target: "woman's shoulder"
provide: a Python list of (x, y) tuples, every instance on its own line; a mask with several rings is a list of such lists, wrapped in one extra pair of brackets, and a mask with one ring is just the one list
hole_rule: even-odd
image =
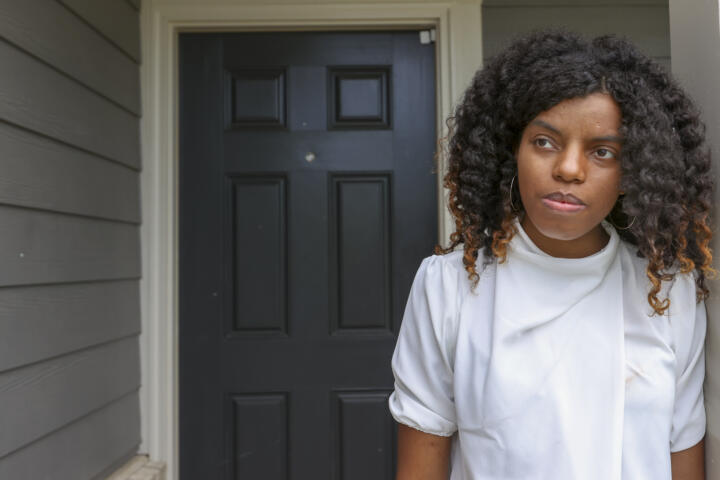
[(415, 279), (415, 283), (421, 283), (425, 290), (426, 294), (434, 298), (439, 296), (446, 297), (450, 294), (454, 294), (460, 285), (460, 276), (464, 269), (462, 258), (462, 251), (454, 251), (446, 254), (434, 254), (424, 258), (419, 267)]
[[(434, 254), (423, 259), (419, 268), (418, 273), (423, 275), (426, 280), (438, 284), (442, 283), (447, 286), (452, 286), (454, 290), (461, 291), (465, 291), (470, 289), (472, 282), (470, 278), (470, 274), (466, 268), (464, 260), (464, 252), (462, 249), (443, 254)], [(475, 264), (475, 272), (479, 275), (481, 279), (493, 271), (494, 261), (487, 265), (485, 264), (483, 256), (483, 250), (479, 249)]]
[[(408, 302), (408, 312), (415, 312), (426, 311), (427, 315), (416, 315), (408, 317), (411, 321), (424, 323), (432, 329), (449, 363), (453, 365), (456, 340), (462, 318), (463, 307), (471, 292), (488, 291), (484, 287), (474, 288), (468, 272), (465, 268), (463, 259), (464, 253), (462, 249), (444, 254), (429, 256), (423, 259), (416, 275)], [(485, 273), (480, 271), (482, 265), (481, 250), (476, 265), (482, 281)]]
[(422, 265), (433, 270), (440, 270), (446, 268), (456, 272), (464, 271), (463, 256), (463, 250), (455, 250), (445, 254), (433, 254), (423, 259)]
[(492, 260), (486, 264), (483, 255), (483, 250), (479, 250), (475, 265), (475, 271), (478, 276), (476, 284), (475, 279), (465, 267), (464, 258), (464, 252), (462, 249), (443, 254), (430, 256), (423, 259), (416, 276), (415, 283), (421, 283), (424, 288), (426, 297), (432, 301), (444, 303), (446, 308), (459, 312), (467, 299), (489, 293), (488, 289), (492, 290), (494, 283), (494, 277), (496, 261)]
[[(438, 270), (443, 269), (447, 269), (454, 272), (467, 274), (464, 261), (464, 250), (460, 249), (444, 254), (434, 254), (424, 258), (421, 265), (427, 268)], [(484, 256), (484, 249), (480, 248), (477, 253), (477, 257), (475, 263), (476, 270), (479, 275), (485, 268), (483, 260)]]

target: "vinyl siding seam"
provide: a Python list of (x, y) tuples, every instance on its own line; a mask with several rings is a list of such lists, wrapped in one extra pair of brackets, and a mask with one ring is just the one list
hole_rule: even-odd
[(139, 394), (140, 384), (139, 382), (137, 386), (113, 399), (83, 413), (84, 414), (69, 421), (49, 431), (27, 443), (15, 449), (8, 452), (0, 458), (0, 461), (26, 448), (28, 448), (59, 431), (63, 430), (89, 416), (125, 399), (133, 394)]
[(46, 208), (29, 206), (0, 201), (0, 206), (3, 207), (29, 211), (46, 213), (61, 216), (85, 219), (93, 221), (117, 224), (121, 224), (139, 227), (143, 223), (140, 221), (133, 221), (87, 214), (77, 213)]
[(138, 119), (141, 117), (140, 112), (135, 112), (112, 99), (73, 76), (62, 70), (38, 56), (27, 50), (21, 46), (13, 42), (4, 36), (0, 35), (1, 39), (14, 48), (31, 58), (67, 78), (106, 101), (114, 106)]
[(18, 289), (22, 288), (43, 287), (50, 287), (58, 285), (76, 285), (87, 284), (89, 285), (99, 283), (126, 282), (137, 281), (141, 279), (141, 276), (123, 277), (99, 279), (77, 280), (72, 280), (57, 282), (39, 282), (30, 284), (10, 285), (4, 285), (0, 286), (0, 289), (9, 289), (14, 288)]
[(62, 358), (62, 357), (73, 354), (77, 354), (95, 349), (99, 349), (106, 346), (129, 339), (133, 337), (138, 337), (140, 333), (139, 327), (136, 332), (114, 338), (64, 352), (56, 355), (52, 355), (48, 357), (27, 363), (0, 370), (0, 374), (12, 373), (14, 371)]
[[(125, 56), (132, 60), (132, 61), (140, 66), (141, 62), (135, 58), (128, 52), (100, 30), (93, 24), (70, 7), (59, 0), (54, 0), (58, 3), (69, 12), (76, 17), (99, 35), (103, 39), (121, 52)], [(134, 11), (138, 10), (131, 4)]]
[(124, 0), (126, 3), (130, 5), (133, 9), (134, 10), (139, 12), (140, 10), (132, 1), (128, 0)]
[(64, 141), (54, 137), (50, 136), (38, 131), (0, 117), (0, 122), (10, 125), (15, 128), (25, 131), (37, 136), (83, 153), (88, 154), (99, 159), (112, 163), (112, 164), (121, 166), (135, 173), (141, 173), (141, 167), (136, 168), (122, 162), (90, 150), (81, 147), (75, 144)]
[(45, 287), (59, 285), (86, 284), (92, 284), (104, 282), (136, 281), (138, 281), (142, 278), (139, 274), (138, 276), (122, 277), (105, 278), (93, 279), (73, 280), (54, 282), (41, 282), (17, 284), (1, 285), (0, 289), (15, 288)]

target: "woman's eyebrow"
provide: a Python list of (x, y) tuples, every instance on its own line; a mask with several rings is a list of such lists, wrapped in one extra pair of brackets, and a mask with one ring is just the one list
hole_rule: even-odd
[[(610, 142), (623, 143), (622, 137), (613, 135), (609, 135), (605, 136), (595, 137), (589, 140), (595, 142), (602, 142), (600, 141)], [(548, 123), (544, 121), (539, 119), (535, 119), (530, 123), (532, 124), (540, 126), (553, 132), (558, 135), (562, 136), (562, 133), (555, 127)]]
[(549, 130), (557, 134), (558, 135), (562, 135), (562, 133), (556, 128), (550, 124), (542, 120), (536, 119), (531, 122), (531, 124), (532, 124), (540, 126)]

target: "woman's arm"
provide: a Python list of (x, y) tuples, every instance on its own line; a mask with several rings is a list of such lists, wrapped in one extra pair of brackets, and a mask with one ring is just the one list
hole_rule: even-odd
[(396, 480), (447, 480), (450, 454), (451, 438), (425, 433), (402, 424), (398, 424), (398, 460)]
[(672, 453), (671, 454), (672, 480), (705, 480), (704, 455), (704, 438), (696, 445), (687, 449)]

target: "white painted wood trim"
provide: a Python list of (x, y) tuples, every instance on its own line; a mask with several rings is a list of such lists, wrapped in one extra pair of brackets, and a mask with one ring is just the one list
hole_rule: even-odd
[(108, 480), (165, 480), (165, 464), (161, 462), (150, 461), (146, 455), (138, 455), (129, 460), (126, 464), (105, 479)]
[[(305, 4), (299, 2), (265, 5), (251, 4), (243, 0), (143, 0), (141, 11), (142, 52), (141, 85), (143, 114), (141, 128), (143, 170), (141, 175), (142, 223), (141, 236), (142, 256), (141, 305), (142, 316), (141, 353), (142, 384), (141, 391), (142, 443), (139, 451), (149, 454), (150, 458), (167, 462), (167, 480), (176, 480), (178, 473), (178, 340), (177, 185), (177, 34), (181, 31), (301, 30), (434, 27), (436, 31), (436, 51), (437, 131), (440, 136), (446, 135), (445, 119), (451, 114), (456, 100), (460, 97), (474, 72), (482, 63), (481, 2), (477, 0), (443, 2), (341, 3)], [(446, 193), (441, 186), (442, 175), (438, 175), (439, 188), (438, 209), (440, 242), (446, 243), (453, 226), (445, 202)], [(445, 172), (444, 158), (439, 158), (439, 170)]]

